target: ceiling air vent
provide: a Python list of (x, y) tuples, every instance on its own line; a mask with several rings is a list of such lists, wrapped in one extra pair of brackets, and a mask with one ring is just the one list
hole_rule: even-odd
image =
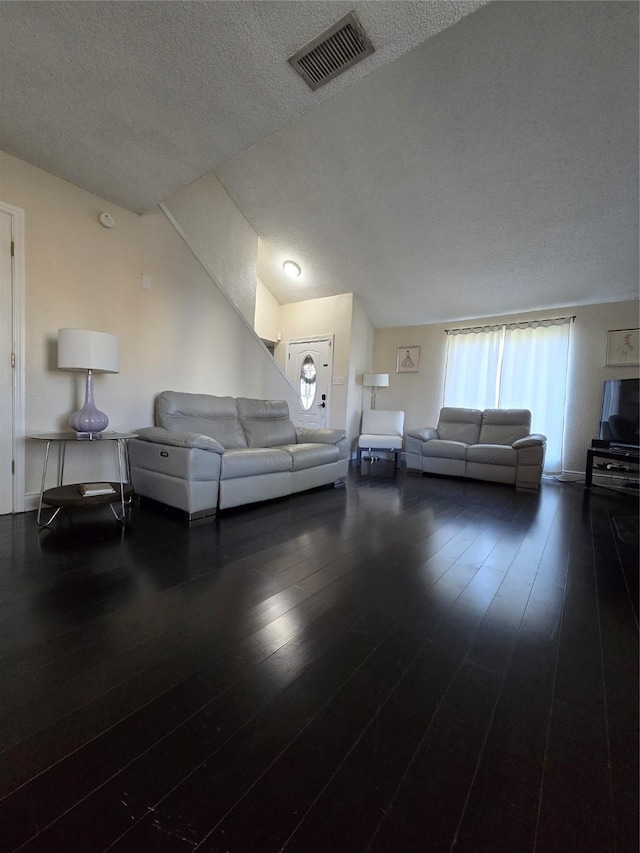
[(373, 53), (374, 47), (359, 23), (354, 13), (350, 12), (326, 31), (299, 50), (288, 60), (313, 91), (317, 89), (367, 56)]

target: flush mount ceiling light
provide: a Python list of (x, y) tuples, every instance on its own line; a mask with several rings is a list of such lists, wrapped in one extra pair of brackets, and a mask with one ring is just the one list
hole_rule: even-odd
[(283, 270), (287, 276), (293, 279), (299, 277), (301, 273), (301, 269), (298, 264), (290, 260), (286, 260), (283, 264)]

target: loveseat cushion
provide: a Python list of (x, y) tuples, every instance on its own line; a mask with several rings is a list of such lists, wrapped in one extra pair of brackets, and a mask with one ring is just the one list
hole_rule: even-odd
[(463, 442), (435, 439), (431, 439), (423, 444), (421, 450), (422, 456), (447, 459), (464, 460), (466, 456), (468, 445)]
[(277, 448), (246, 448), (242, 449), (235, 449), (226, 451), (221, 458), (221, 479), (226, 480), (257, 475), (292, 471), (292, 456), (284, 450)]
[(480, 428), (482, 421), (482, 411), (473, 409), (454, 407), (445, 407), (441, 409), (439, 421), (437, 427), (438, 437), (445, 440), (470, 444), (475, 444), (479, 442)]
[(157, 426), (177, 432), (202, 434), (216, 440), (226, 449), (246, 447), (247, 443), (244, 432), (238, 418), (238, 410), (235, 399), (231, 397), (219, 397), (208, 395), (169, 391), (164, 391), (156, 398), (156, 418)]
[(517, 463), (517, 451), (510, 446), (499, 444), (478, 444), (467, 447), (466, 461), (470, 463), (478, 463), (490, 465), (505, 466), (515, 468)]
[(292, 458), (293, 470), (303, 470), (339, 461), (339, 450), (336, 445), (328, 444), (303, 444), (290, 444), (282, 446), (278, 449), (288, 452)]
[(530, 432), (531, 414), (529, 410), (523, 409), (486, 409), (482, 414), (482, 423), (478, 444), (511, 445), (517, 440), (528, 436)]
[(296, 432), (293, 424), (289, 417), (289, 411), (287, 402), (283, 400), (261, 400), (245, 398), (237, 398), (237, 404), (239, 417), (246, 439), (247, 446), (251, 448), (267, 448), (296, 443)]

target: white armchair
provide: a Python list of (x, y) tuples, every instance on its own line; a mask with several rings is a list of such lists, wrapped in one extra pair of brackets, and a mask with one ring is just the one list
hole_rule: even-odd
[(386, 452), (395, 454), (396, 469), (400, 467), (403, 439), (404, 411), (367, 410), (362, 412), (362, 432), (358, 439), (357, 458), (357, 467), (361, 467), (362, 455), (363, 451), (374, 452)]

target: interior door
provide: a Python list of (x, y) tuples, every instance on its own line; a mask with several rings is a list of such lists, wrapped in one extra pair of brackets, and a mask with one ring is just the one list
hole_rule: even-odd
[(288, 379), (298, 391), (298, 403), (297, 410), (290, 413), (294, 425), (303, 427), (324, 428), (329, 423), (330, 409), (330, 392), (332, 376), (333, 335), (322, 338), (287, 341), (286, 374)]

